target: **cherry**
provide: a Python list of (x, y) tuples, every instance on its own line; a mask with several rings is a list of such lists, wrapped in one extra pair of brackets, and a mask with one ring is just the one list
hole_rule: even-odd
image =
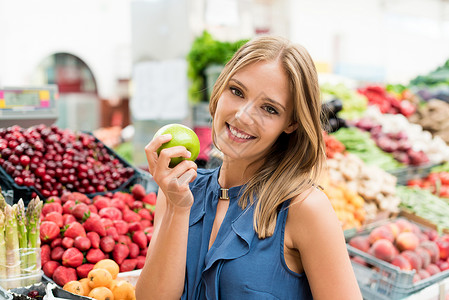
[(25, 155), (22, 155), (20, 158), (20, 162), (22, 166), (26, 166), (29, 165), (31, 160), (29, 156)]

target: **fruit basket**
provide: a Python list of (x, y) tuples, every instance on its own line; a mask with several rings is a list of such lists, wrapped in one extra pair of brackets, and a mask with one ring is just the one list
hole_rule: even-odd
[[(412, 251), (400, 247), (399, 242), (406, 246), (412, 243), (408, 240), (398, 242), (400, 232), (395, 237), (395, 241), (390, 243), (399, 249), (396, 253), (393, 248), (390, 254), (382, 249), (373, 249), (376, 242), (372, 243), (376, 235), (384, 235), (377, 240), (388, 240), (387, 234), (380, 229), (391, 224), (396, 224), (397, 221), (404, 223), (411, 224), (408, 234), (409, 235), (419, 228), (422, 233), (431, 236), (435, 234), (435, 231), (405, 218), (399, 217), (399, 218), (387, 220), (378, 223), (358, 231), (345, 231), (345, 236), (347, 243), (347, 248), (358, 283), (364, 298), (368, 300), (373, 299), (403, 299), (421, 290), (437, 283), (449, 276), (449, 269), (442, 268), (437, 272), (430, 274), (430, 269), (427, 268), (429, 264), (435, 264), (440, 255), (439, 249), (435, 263), (432, 257), (432, 262), (428, 261), (426, 268), (423, 268), (425, 259), (421, 257), (417, 249), (415, 256), (408, 252), (415, 252), (418, 246)], [(410, 266), (404, 268), (406, 261), (402, 264), (400, 259), (395, 258), (401, 256), (410, 258)], [(371, 239), (370, 246), (363, 246), (363, 238)], [(430, 239), (425, 246), (421, 240), (418, 245), (421, 247), (428, 246)], [(355, 236), (359, 238), (355, 243)], [(430, 254), (424, 254), (430, 258)], [(389, 244), (385, 241), (385, 245)]]
[(65, 191), (78, 191), (92, 197), (110, 192), (121, 191), (131, 186), (142, 174), (136, 175), (136, 169), (125, 160), (90, 133), (58, 129), (55, 125), (48, 127), (40, 125), (26, 129), (16, 126), (5, 129), (0, 127), (0, 187), (5, 194), (9, 194), (15, 204), (21, 198), (27, 203), (32, 197), (38, 196), (43, 199), (53, 196), (60, 196)]

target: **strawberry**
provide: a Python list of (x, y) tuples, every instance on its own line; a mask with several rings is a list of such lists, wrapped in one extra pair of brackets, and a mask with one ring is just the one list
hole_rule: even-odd
[(40, 238), (42, 242), (49, 242), (58, 237), (60, 233), (60, 229), (58, 225), (54, 222), (50, 221), (42, 221), (40, 225)]
[(64, 227), (63, 232), (64, 237), (68, 237), (75, 238), (78, 236), (86, 236), (86, 232), (84, 228), (81, 224), (77, 222), (74, 222)]
[(51, 260), (51, 250), (50, 245), (46, 244), (45, 244), (40, 247), (41, 251), (41, 266), (42, 266), (47, 262)]
[(134, 201), (134, 203), (130, 207), (133, 211), (137, 212), (141, 209), (142, 209), (144, 205), (142, 204), (145, 204), (141, 201)]
[(94, 264), (101, 260), (105, 258), (105, 254), (99, 249), (95, 249), (93, 248), (89, 250), (86, 255), (86, 260), (89, 262)]
[(138, 269), (142, 269), (144, 266), (146, 259), (146, 257), (144, 256), (139, 255), (139, 257), (138, 255), (136, 259), (137, 261), (136, 268)]
[(131, 232), (139, 231), (143, 230), (143, 228), (140, 222), (132, 222), (128, 224), (128, 233), (133, 233)]
[(126, 272), (131, 271), (135, 269), (137, 264), (137, 259), (125, 259), (120, 265), (120, 272)]
[(65, 266), (69, 267), (73, 267), (75, 268), (81, 265), (83, 262), (84, 257), (81, 251), (76, 248), (70, 248), (64, 251), (62, 258), (62, 264)]
[(62, 238), (59, 237), (55, 239), (51, 242), (51, 245), (50, 243), (51, 248), (54, 248), (58, 246), (62, 246)]
[(114, 226), (113, 221), (113, 220), (106, 218), (101, 218), (101, 220), (100, 220), (103, 225), (104, 225), (105, 229), (107, 229), (113, 226)]
[(52, 221), (57, 224), (59, 228), (63, 227), (64, 223), (63, 221), (63, 217), (61, 213), (59, 212), (53, 211), (48, 213), (44, 216), (43, 221)]
[(113, 198), (115, 198), (122, 199), (127, 205), (131, 207), (134, 201), (135, 201), (132, 195), (124, 192), (119, 191), (114, 193)]
[(74, 200), (85, 204), (89, 204), (93, 203), (91, 201), (85, 194), (77, 192), (72, 192), (72, 196)]
[(73, 268), (62, 266), (58, 266), (54, 271), (52, 278), (55, 282), (57, 284), (62, 287), (63, 286), (68, 282), (73, 281), (78, 279), (77, 276), (76, 270)]
[(136, 222), (140, 221), (141, 220), (141, 216), (137, 213), (129, 209), (123, 212), (123, 220), (129, 223)]
[(60, 266), (60, 263), (56, 261), (49, 261), (43, 265), (42, 268), (42, 269), (44, 273), (47, 277), (52, 278), (53, 275), (56, 268)]
[(62, 247), (66, 248), (64, 249), (68, 249), (72, 247), (73, 247), (74, 241), (74, 239), (69, 237), (63, 237), (61, 243)]
[(77, 203), (79, 204), (75, 204), (72, 209), (72, 215), (76, 217), (75, 218), (79, 220), (83, 220), (83, 218), (85, 218), (89, 211), (90, 214), (90, 212), (89, 207), (84, 203)]
[(118, 238), (119, 236), (115, 227), (113, 226), (111, 227), (110, 227), (106, 230), (106, 234), (107, 236), (111, 236), (115, 241), (118, 241)]
[(94, 199), (94, 205), (97, 209), (99, 212), (102, 209), (110, 206), (110, 201), (112, 201), (108, 198), (103, 196), (99, 196), (97, 199), (97, 195)]
[(106, 218), (108, 218), (112, 220), (118, 220), (122, 219), (122, 213), (118, 208), (114, 207), (107, 207), (100, 209), (98, 213), (101, 217)]
[(137, 257), (139, 254), (140, 250), (139, 246), (135, 243), (131, 243), (128, 246), (129, 250), (129, 254), (128, 257), (131, 258), (137, 258)]
[(50, 202), (52, 203), (45, 203), (42, 208), (42, 213), (45, 217), (48, 213), (53, 212), (57, 212), (61, 214), (62, 214), (62, 207), (60, 203), (54, 202)]
[(63, 209), (63, 213), (66, 214), (71, 214), (71, 212), (76, 203), (75, 202), (74, 200), (69, 200), (67, 201), (66, 201), (62, 207)]
[(136, 184), (132, 187), (131, 191), (132, 195), (133, 196), (135, 200), (141, 200), (145, 197), (146, 193), (145, 188), (140, 184)]
[(81, 251), (86, 251), (90, 249), (92, 244), (89, 238), (87, 237), (86, 237), (79, 236), (74, 239), (74, 247)]
[(118, 235), (125, 234), (128, 232), (128, 223), (122, 220), (114, 220), (113, 223), (114, 226), (117, 230)]
[(147, 209), (145, 208), (141, 208), (138, 212), (138, 213), (141, 217), (143, 219), (152, 221), (153, 220), (153, 216), (151, 212)]
[(144, 231), (137, 231), (133, 233), (132, 237), (132, 241), (138, 245), (140, 249), (147, 247), (148, 242), (146, 234), (145, 235)]
[(63, 224), (64, 226), (69, 224), (73, 222), (76, 222), (76, 219), (72, 214), (68, 213), (64, 213), (62, 217), (63, 217)]
[(90, 216), (83, 224), (83, 226), (87, 233), (93, 231), (97, 233), (102, 237), (106, 236), (106, 231), (105, 227), (101, 221), (100, 222), (100, 217), (96, 217)]
[(76, 268), (76, 271), (79, 278), (86, 278), (88, 277), (88, 273), (94, 268), (94, 264), (88, 263), (84, 263)]
[(51, 260), (58, 261), (60, 261), (65, 250), (63, 247), (59, 246), (57, 246), (51, 250)]
[(111, 207), (113, 207), (117, 208), (121, 211), (122, 211), (127, 208), (127, 207), (126, 203), (121, 199), (115, 198), (111, 200)]
[(89, 204), (88, 206), (91, 213), (96, 213), (97, 215), (98, 211), (97, 207), (93, 204)]
[(140, 256), (146, 256), (148, 251), (148, 248), (144, 248), (140, 250), (139, 255)]
[(127, 245), (128, 245), (133, 242), (132, 241), (131, 238), (127, 235), (119, 235), (117, 242), (117, 243), (121, 243)]
[(114, 249), (112, 253), (113, 259), (115, 261), (120, 265), (126, 258), (129, 254), (129, 250), (128, 246), (124, 244), (119, 243), (114, 246)]
[(145, 219), (142, 219), (140, 222), (142, 228), (144, 229), (150, 227), (154, 226), (152, 225), (154, 224), (150, 221)]
[(155, 192), (151, 192), (149, 193), (141, 200), (145, 203), (154, 206), (156, 205), (157, 197), (157, 196)]
[(47, 198), (45, 202), (48, 203), (58, 203), (62, 205), (62, 203), (61, 199), (57, 196), (49, 196), (51, 197)]
[(93, 231), (92, 232), (88, 232), (86, 235), (89, 239), (91, 242), (91, 247), (95, 249), (99, 249), (100, 238), (99, 234)]
[(108, 253), (113, 251), (115, 245), (115, 241), (112, 236), (105, 236), (100, 239), (100, 248), (104, 253)]

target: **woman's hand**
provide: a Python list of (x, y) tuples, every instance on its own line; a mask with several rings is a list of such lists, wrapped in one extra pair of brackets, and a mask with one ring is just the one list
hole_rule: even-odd
[(190, 208), (193, 203), (193, 196), (188, 185), (197, 177), (197, 165), (192, 161), (186, 159), (173, 168), (169, 168), (169, 164), (172, 157), (181, 157), (190, 158), (190, 153), (184, 146), (177, 146), (163, 149), (158, 156), (157, 149), (163, 144), (171, 140), (171, 134), (165, 134), (155, 138), (145, 147), (145, 151), (149, 167), (149, 172), (152, 174), (153, 178), (165, 195), (168, 202), (178, 207)]

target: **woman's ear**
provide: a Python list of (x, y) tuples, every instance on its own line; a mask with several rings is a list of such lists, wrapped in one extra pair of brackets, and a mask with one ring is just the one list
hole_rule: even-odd
[(297, 122), (294, 122), (290, 123), (286, 129), (283, 131), (288, 134), (289, 134), (296, 130), (298, 128), (299, 124)]

